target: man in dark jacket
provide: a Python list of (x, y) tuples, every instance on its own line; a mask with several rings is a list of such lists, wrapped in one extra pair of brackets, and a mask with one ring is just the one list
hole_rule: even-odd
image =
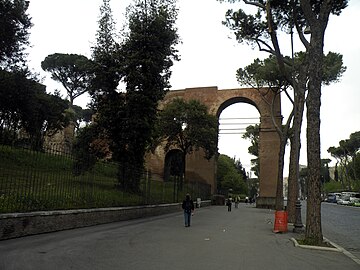
[(182, 206), (183, 211), (184, 209), (185, 227), (189, 227), (190, 226), (191, 216), (194, 211), (194, 204), (192, 200), (191, 199), (190, 194), (186, 194), (185, 200), (183, 201)]

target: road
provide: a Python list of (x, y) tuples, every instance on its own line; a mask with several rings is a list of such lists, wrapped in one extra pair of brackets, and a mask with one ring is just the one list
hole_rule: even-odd
[[(295, 247), (290, 238), (298, 236), (292, 232), (284, 233), (274, 233), (274, 211), (266, 209), (257, 209), (252, 205), (240, 204), (238, 209), (234, 208), (230, 213), (225, 206), (215, 206), (197, 209), (190, 228), (184, 227), (183, 214), (180, 212), (162, 216), (101, 225), (58, 232), (0, 241), (0, 270), (112, 270), (116, 269), (127, 270), (195, 270), (242, 269), (255, 270), (263, 269), (270, 270), (316, 270), (356, 270), (360, 269), (360, 264), (340, 252), (304, 249)], [(331, 240), (336, 241), (329, 235), (325, 235)]]
[(360, 258), (360, 207), (352, 207), (334, 204), (335, 203), (322, 203), (322, 223), (323, 235), (330, 240), (344, 248), (353, 254), (358, 258)]

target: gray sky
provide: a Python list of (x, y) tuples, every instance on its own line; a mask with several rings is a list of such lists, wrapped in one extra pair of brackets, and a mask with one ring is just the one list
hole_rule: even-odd
[[(179, 0), (179, 15), (177, 24), (182, 43), (178, 48), (182, 60), (174, 63), (171, 84), (173, 90), (196, 87), (216, 86), (220, 89), (235, 88), (241, 87), (237, 82), (235, 76), (236, 70), (249, 64), (256, 58), (265, 58), (269, 56), (245, 45), (237, 44), (229, 31), (220, 23), (224, 18), (225, 11), (230, 7), (236, 9), (235, 5), (221, 4), (214, 0)], [(348, 138), (350, 134), (360, 130), (360, 93), (356, 86), (360, 69), (360, 46), (357, 40), (357, 31), (351, 30), (360, 15), (360, 1), (353, 0), (339, 17), (331, 16), (325, 36), (325, 54), (329, 51), (341, 53), (347, 70), (340, 82), (332, 85), (323, 87), (321, 114), (321, 142), (322, 158), (332, 158), (327, 152), (328, 147), (337, 146), (339, 141)], [(80, 54), (90, 57), (90, 48), (95, 40), (95, 34), (98, 26), (99, 10), (102, 0), (31, 0), (29, 10), (34, 25), (31, 30), (30, 40), (32, 47), (29, 51), (30, 66), (43, 77), (48, 92), (52, 92), (56, 89), (61, 90), (65, 97), (65, 91), (61, 86), (50, 79), (50, 75), (41, 70), (41, 62), (48, 55), (54, 53), (73, 53)], [(244, 167), (249, 168), (251, 156), (246, 152), (250, 142), (241, 139), (241, 135), (219, 135), (219, 152), (241, 160)], [(236, 104), (225, 109), (221, 117), (228, 118), (260, 117), (255, 108), (245, 104)], [(113, 14), (119, 30), (123, 24), (125, 8), (131, 0), (111, 0)], [(304, 118), (302, 137), (301, 163), (306, 165), (306, 118)], [(285, 52), (290, 52), (290, 38), (283, 36), (281, 45)], [(84, 96), (75, 100), (75, 104), (85, 107), (88, 99)], [(288, 104), (283, 96), (283, 116), (287, 117), (289, 110)], [(302, 50), (295, 34), (295, 50)], [(285, 174), (288, 166), (286, 162)]]

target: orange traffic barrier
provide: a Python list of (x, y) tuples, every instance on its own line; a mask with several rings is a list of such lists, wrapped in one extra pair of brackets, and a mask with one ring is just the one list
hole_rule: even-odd
[(288, 228), (288, 218), (287, 211), (275, 211), (275, 215), (274, 230), (272, 230), (276, 233), (281, 232), (287, 232)]

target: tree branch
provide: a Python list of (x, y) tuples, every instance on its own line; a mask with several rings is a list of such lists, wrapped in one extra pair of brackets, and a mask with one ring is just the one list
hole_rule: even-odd
[(264, 10), (266, 9), (266, 6), (262, 4), (258, 3), (260, 2), (253, 1), (243, 0), (245, 4), (246, 4), (250, 5), (255, 6)]

